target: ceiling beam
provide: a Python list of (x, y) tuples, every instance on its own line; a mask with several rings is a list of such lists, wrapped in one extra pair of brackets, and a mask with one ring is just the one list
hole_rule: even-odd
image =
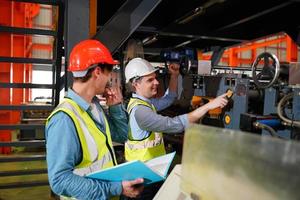
[[(180, 37), (200, 40), (198, 39), (207, 40), (225, 41), (232, 42), (246, 42), (249, 40), (238, 39), (234, 38), (220, 37), (208, 36), (202, 35), (186, 34), (170, 32), (160, 31), (155, 28), (156, 27), (145, 26), (141, 26), (137, 28), (135, 32), (148, 33), (152, 34), (156, 34), (160, 36), (176, 37)], [(102, 29), (104, 27), (102, 26), (98, 26), (98, 29)]]
[(94, 38), (99, 40), (105, 44), (112, 53), (116, 52), (116, 51), (131, 35), (142, 23), (150, 14), (162, 0), (127, 0), (115, 14), (96, 34)]
[(292, 1), (288, 1), (286, 2), (281, 4), (265, 10), (250, 16), (243, 19), (237, 21), (228, 25), (222, 27), (216, 30), (216, 31), (220, 31), (226, 29), (234, 27), (252, 20), (262, 16), (270, 13), (285, 7), (293, 3)]

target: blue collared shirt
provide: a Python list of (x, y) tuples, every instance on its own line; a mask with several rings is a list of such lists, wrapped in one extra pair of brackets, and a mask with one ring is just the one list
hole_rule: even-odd
[[(73, 174), (74, 167), (80, 163), (82, 159), (82, 150), (75, 127), (70, 117), (63, 112), (59, 112), (52, 117), (46, 127), (46, 140), (48, 172), (49, 182), (53, 191), (57, 194), (61, 195), (74, 197), (78, 199), (106, 199), (111, 195), (120, 195), (122, 191), (122, 187), (121, 182), (106, 182), (90, 179)], [(123, 107), (120, 103), (119, 105), (111, 106), (108, 111), (110, 116), (107, 116), (113, 140), (119, 142), (123, 142), (127, 139), (128, 124), (127, 115)], [(72, 99), (92, 116), (90, 111), (91, 107), (86, 101), (71, 89), (69, 89), (67, 97)], [(95, 96), (93, 100), (100, 112), (104, 112)], [(96, 123), (99, 129), (103, 132), (105, 126), (98, 123)], [(100, 116), (100, 121), (104, 120), (102, 114)], [(97, 120), (93, 118), (94, 121)]]
[[(140, 140), (149, 136), (150, 132), (154, 131), (158, 132), (175, 133), (181, 132), (185, 130), (189, 123), (188, 122), (187, 114), (177, 116), (172, 118), (170, 117), (160, 115), (152, 111), (152, 109), (148, 107), (142, 105), (138, 105), (133, 108), (129, 116), (130, 120), (129, 121), (129, 127), (130, 125), (132, 139)], [(132, 96), (143, 100), (154, 105), (157, 111), (163, 110), (164, 109), (171, 105), (177, 96), (177, 94), (168, 90), (166, 90), (164, 97), (158, 98), (148, 99), (144, 97), (134, 93)]]

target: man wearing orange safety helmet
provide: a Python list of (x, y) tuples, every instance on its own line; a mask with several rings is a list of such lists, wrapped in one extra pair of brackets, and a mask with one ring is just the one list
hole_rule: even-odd
[[(113, 90), (106, 87), (111, 75), (113, 65), (119, 64), (112, 57), (108, 49), (100, 42), (96, 40), (84, 40), (76, 45), (71, 51), (68, 70), (72, 72), (74, 77), (73, 86), (68, 91), (67, 97), (61, 102), (51, 114), (47, 120), (46, 127), (46, 139), (48, 174), (50, 186), (55, 193), (61, 196), (61, 199), (108, 199), (114, 196), (118, 196), (122, 194), (129, 197), (135, 197), (139, 195), (143, 188), (135, 186), (142, 183), (144, 179), (137, 179), (132, 181), (114, 182), (107, 182), (85, 178), (86, 174), (99, 170), (111, 167), (117, 164), (114, 151), (112, 144), (112, 138), (122, 143), (126, 138), (128, 129), (127, 124), (127, 116), (124, 108), (122, 104), (122, 96), (119, 88)], [(109, 106), (108, 113), (104, 112), (96, 95), (103, 95), (106, 99), (107, 105)]]

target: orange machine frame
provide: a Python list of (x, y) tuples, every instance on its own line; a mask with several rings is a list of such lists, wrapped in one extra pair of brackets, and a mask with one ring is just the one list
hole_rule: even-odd
[[(33, 18), (39, 13), (40, 9), (39, 4), (17, 2), (6, 0), (0, 0), (0, 24), (4, 26), (19, 27), (30, 28), (33, 24)], [(0, 32), (0, 42), (1, 46), (0, 51), (0, 56), (13, 57), (31, 57), (32, 49), (28, 48), (32, 43), (32, 35), (25, 35), (6, 33)], [(32, 77), (32, 64), (12, 63), (0, 63), (0, 82), (7, 83), (31, 83)], [(30, 89), (14, 88), (0, 88), (0, 92), (1, 96), (0, 101), (0, 105), (19, 105), (28, 102), (30, 99), (31, 93)], [(0, 123), (5, 124), (16, 124), (20, 123), (20, 111), (1, 110), (0, 113)], [(0, 141), (11, 141), (11, 130), (0, 130)], [(11, 153), (11, 147), (0, 147), (0, 153), (7, 154)]]
[[(271, 46), (272, 45), (276, 45), (278, 46), (274, 47), (277, 51), (277, 55), (280, 55), (280, 50), (285, 50), (286, 52), (286, 56), (285, 61), (288, 62), (297, 62), (298, 58), (298, 49), (297, 45), (288, 35), (283, 33), (278, 33), (280, 34), (276, 34), (277, 38), (273, 39), (267, 40), (267, 38), (262, 39), (257, 42), (251, 42), (235, 47), (230, 48), (224, 51), (223, 55), (221, 59), (221, 62), (227, 63), (228, 66), (234, 67), (239, 66), (242, 64), (247, 64), (251, 65), (254, 61), (257, 55), (256, 56), (257, 49), (262, 48), (267, 48)], [(198, 51), (198, 59), (203, 60), (210, 60), (211, 58), (211, 54), (202, 53), (201, 51)], [(240, 58), (239, 53), (251, 50), (251, 58), (246, 59), (244, 58)], [(281, 47), (281, 43), (286, 43), (286, 47)], [(284, 59), (279, 56), (279, 60), (281, 61)]]

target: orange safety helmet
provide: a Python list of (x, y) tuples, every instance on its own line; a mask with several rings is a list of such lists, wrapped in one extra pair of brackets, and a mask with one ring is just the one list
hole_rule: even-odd
[(88, 39), (89, 40), (84, 40), (74, 46), (70, 54), (69, 64), (68, 71), (72, 71), (74, 73), (73, 74), (80, 71), (86, 71), (92, 66), (96, 64), (109, 64), (114, 65), (119, 64), (119, 62), (113, 59), (111, 54), (109, 51), (100, 41), (96, 40)]

